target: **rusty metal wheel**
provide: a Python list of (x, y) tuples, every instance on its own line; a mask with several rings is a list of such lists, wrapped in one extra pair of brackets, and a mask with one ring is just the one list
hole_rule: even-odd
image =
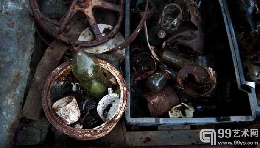
[[(70, 0), (70, 5), (69, 9), (64, 15), (61, 19), (58, 20), (52, 19), (45, 15), (41, 12), (37, 0), (29, 0), (32, 11), (33, 14), (36, 20), (43, 29), (52, 36), (68, 44), (73, 45), (77, 45), (86, 47), (95, 46), (101, 44), (105, 42), (115, 35), (119, 30), (124, 16), (124, 0), (118, 0), (117, 4), (113, 3), (107, 2), (103, 0)], [(68, 25), (77, 12), (81, 12), (85, 15), (89, 25), (90, 30), (91, 30), (94, 37), (91, 41), (80, 41), (73, 39), (68, 35), (67, 34), (66, 29), (69, 29)], [(118, 13), (118, 18), (117, 22), (111, 31), (104, 36), (102, 36), (102, 33), (98, 27), (93, 10), (95, 10), (96, 9), (103, 9), (111, 11)]]

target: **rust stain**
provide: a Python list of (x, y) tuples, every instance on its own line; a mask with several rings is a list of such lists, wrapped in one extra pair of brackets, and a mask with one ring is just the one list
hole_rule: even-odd
[[(18, 73), (20, 72), (16, 73), (12, 82), (11, 81), (10, 89), (12, 89), (12, 90), (17, 87), (20, 82), (20, 81), (22, 77), (20, 73)], [(14, 99), (15, 95), (14, 93), (16, 92), (13, 92), (9, 98), (8, 96), (8, 100), (6, 101), (8, 101), (8, 105), (13, 104), (11, 103), (15, 103), (14, 102), (15, 97)]]
[(14, 26), (14, 21), (9, 20), (8, 28), (9, 26), (9, 28), (13, 28)]
[(169, 111), (171, 108), (172, 107), (178, 104), (179, 104), (179, 99), (174, 89), (169, 85), (168, 85), (163, 88), (163, 89), (158, 92), (151, 92), (143, 94), (142, 97), (144, 97), (148, 102), (148, 108), (151, 114), (151, 116), (156, 117), (158, 117)]
[(188, 65), (186, 66), (180, 70), (177, 76), (177, 80), (180, 86), (183, 88), (184, 92), (191, 96), (197, 97), (198, 96), (202, 96), (207, 94), (212, 91), (215, 88), (216, 84), (216, 77), (215, 73), (212, 69), (208, 67), (204, 67), (196, 65)]
[(20, 73), (18, 73), (20, 72), (16, 73), (12, 82), (11, 83), (10, 87), (13, 88), (17, 87), (17, 86), (19, 83), (21, 79), (22, 78)]

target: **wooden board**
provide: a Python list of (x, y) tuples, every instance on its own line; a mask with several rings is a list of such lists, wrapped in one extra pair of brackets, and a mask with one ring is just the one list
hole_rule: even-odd
[(64, 54), (69, 48), (70, 47), (58, 41), (55, 41), (51, 43), (51, 44), (47, 49), (44, 54), (36, 69), (36, 70), (32, 84), (27, 96), (23, 109), (23, 116), (27, 117), (29, 119), (38, 120), (40, 117), (42, 110), (42, 91), (45, 81), (50, 74), (58, 65), (61, 59)]

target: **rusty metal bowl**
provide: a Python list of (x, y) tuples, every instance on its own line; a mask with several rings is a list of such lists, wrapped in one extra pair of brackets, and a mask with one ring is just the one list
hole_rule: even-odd
[(110, 132), (115, 126), (125, 111), (128, 93), (125, 82), (122, 75), (121, 74), (117, 69), (110, 64), (102, 60), (98, 59), (98, 61), (101, 67), (109, 71), (115, 77), (118, 84), (120, 88), (120, 104), (113, 118), (94, 128), (90, 129), (78, 129), (65, 124), (53, 111), (52, 108), (52, 104), (54, 103), (52, 97), (52, 89), (55, 82), (56, 81), (70, 73), (72, 69), (72, 61), (68, 61), (62, 64), (55, 69), (50, 75), (47, 79), (44, 86), (42, 94), (42, 106), (46, 116), (50, 123), (56, 128), (63, 133), (75, 138), (79, 140), (92, 140), (97, 139), (104, 136)]

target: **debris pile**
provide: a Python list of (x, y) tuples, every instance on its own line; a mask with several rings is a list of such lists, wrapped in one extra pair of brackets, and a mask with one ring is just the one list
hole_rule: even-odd
[[(52, 72), (47, 79), (42, 94), (42, 105), (46, 116), (53, 126), (65, 134), (78, 139), (85, 140), (97, 139), (105, 135), (110, 132), (119, 120), (123, 113), (126, 106), (127, 92), (124, 80), (121, 74), (121, 63), (125, 56), (125, 48), (136, 35), (133, 36), (126, 40), (122, 35), (124, 32), (120, 30), (124, 17), (124, 0), (118, 0), (102, 1), (104, 0), (89, 1), (71, 0), (73, 1), (59, 0), (55, 1), (49, 0), (40, 1), (30, 0), (29, 2), (31, 7), (33, 16), (43, 30), (51, 36), (68, 46), (67, 50), (59, 63), (63, 63)], [(137, 29), (142, 28), (142, 22)], [(53, 6), (52, 9), (47, 7)]]
[[(239, 51), (241, 56), (241, 60), (243, 64), (244, 73), (245, 75), (245, 79), (248, 81), (254, 82), (257, 94), (258, 100), (258, 105), (260, 106), (259, 88), (260, 84), (259, 82), (260, 78), (260, 60), (260, 54), (259, 50), (260, 46), (260, 12), (259, 10), (260, 2), (256, 0), (247, 0), (245, 1), (239, 0), (235, 2), (229, 0), (231, 17), (233, 23), (237, 41), (239, 46)], [(238, 18), (238, 16), (234, 14), (238, 12), (242, 14)]]
[[(64, 122), (66, 124), (79, 129), (90, 129), (100, 125), (106, 121), (112, 119), (119, 108), (120, 100), (119, 96), (120, 90), (119, 86), (114, 76), (107, 70), (101, 67), (99, 63), (97, 58), (93, 55), (89, 53), (83, 51), (79, 51), (73, 55), (72, 64), (71, 66), (72, 70), (68, 74), (63, 77), (61, 77), (59, 82), (55, 82), (54, 86), (52, 91), (56, 98), (63, 96), (52, 104), (52, 109)], [(60, 94), (58, 90), (62, 91)], [(112, 93), (113, 90), (116, 93)], [(55, 85), (56, 84), (62, 84), (60, 85)]]
[[(193, 101), (191, 100), (199, 100), (199, 97), (204, 96), (210, 96), (212, 92), (215, 88), (217, 83), (216, 74), (213, 67), (209, 67), (209, 65), (204, 65), (203, 61), (210, 63), (207, 58), (200, 58), (206, 55), (204, 53), (204, 39), (202, 27), (202, 20), (197, 3), (192, 0), (185, 0), (183, 1), (177, 0), (173, 2), (162, 1), (158, 4), (157, 1), (149, 1), (149, 11), (145, 22), (144, 27), (139, 36), (139, 40), (132, 44), (131, 49), (131, 84), (133, 88), (138, 88), (131, 94), (140, 93), (141, 97), (147, 100), (147, 105), (151, 117), (168, 117), (175, 118), (184, 117), (189, 118), (193, 117), (193, 113), (189, 113), (185, 115), (186, 110), (177, 108), (187, 108), (187, 112), (194, 112)], [(142, 13), (139, 12), (145, 1), (138, 0), (132, 14), (137, 13), (137, 15), (142, 16)], [(177, 112), (181, 113), (177, 116), (172, 114), (177, 114)], [(141, 90), (136, 91), (140, 86)]]

